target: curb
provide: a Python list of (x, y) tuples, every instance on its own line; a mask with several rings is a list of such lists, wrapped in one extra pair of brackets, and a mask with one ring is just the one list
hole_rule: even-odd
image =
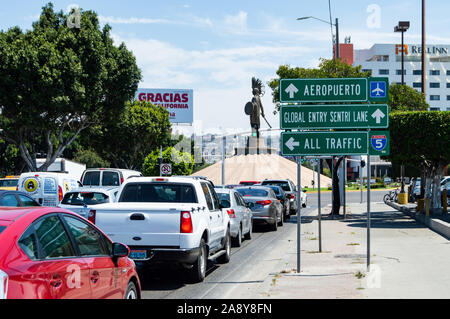
[(427, 217), (420, 213), (414, 212), (410, 209), (405, 206), (394, 203), (387, 201), (386, 204), (399, 211), (400, 211), (413, 218), (420, 223), (425, 225), (433, 231), (450, 240), (450, 224), (441, 220), (434, 218)]

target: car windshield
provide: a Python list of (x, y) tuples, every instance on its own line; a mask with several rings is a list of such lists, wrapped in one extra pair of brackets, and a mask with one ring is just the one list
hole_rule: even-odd
[(238, 192), (245, 197), (251, 196), (256, 197), (266, 197), (268, 196), (268, 192), (264, 190), (260, 189), (250, 189), (245, 188), (241, 189), (237, 189)]
[(6, 228), (6, 226), (0, 226), (0, 235)]
[(0, 180), (0, 187), (16, 187), (18, 184), (18, 180), (16, 179), (3, 179), (5, 180)]
[(109, 202), (108, 201), (109, 196), (105, 194), (98, 192), (75, 192), (71, 193), (67, 193), (64, 197), (61, 203), (61, 204), (70, 205), (81, 206), (85, 204), (88, 205), (95, 205), (105, 203)]
[(198, 203), (194, 189), (191, 184), (169, 183), (128, 183), (122, 192), (119, 202), (144, 202), (167, 203)]
[(86, 186), (99, 186), (100, 184), (100, 171), (88, 171), (90, 172), (86, 172), (83, 179), (82, 184)]
[(288, 182), (276, 181), (265, 181), (267, 182), (263, 182), (262, 185), (270, 185), (279, 186), (285, 191), (291, 191), (290, 187)]

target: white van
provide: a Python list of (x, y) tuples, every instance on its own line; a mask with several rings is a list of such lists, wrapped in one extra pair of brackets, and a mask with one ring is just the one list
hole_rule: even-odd
[(65, 193), (75, 188), (79, 187), (79, 183), (76, 178), (66, 173), (42, 172), (28, 172), (20, 175), (17, 190), (25, 193), (29, 195), (43, 206), (56, 207), (64, 197)]
[(131, 177), (139, 177), (143, 176), (141, 172), (132, 170), (125, 169), (109, 168), (91, 168), (84, 171), (82, 175), (81, 182), (83, 185), (83, 187), (117, 187), (123, 185), (124, 181)]

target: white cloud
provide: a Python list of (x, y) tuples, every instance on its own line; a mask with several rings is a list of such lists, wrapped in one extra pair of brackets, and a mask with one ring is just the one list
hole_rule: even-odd
[(121, 24), (172, 24), (176, 23), (176, 22), (165, 19), (159, 19), (139, 18), (133, 17), (129, 18), (125, 18), (109, 16), (108, 17), (104, 16), (99, 16), (99, 19), (100, 23)]
[(247, 13), (241, 10), (238, 14), (234, 15), (225, 15), (225, 24), (228, 29), (233, 32), (238, 33), (246, 33), (247, 31)]

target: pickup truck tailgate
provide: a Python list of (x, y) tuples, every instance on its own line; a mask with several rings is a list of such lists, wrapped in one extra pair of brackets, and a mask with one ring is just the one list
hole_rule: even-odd
[(133, 246), (149, 246), (180, 247), (180, 217), (181, 211), (192, 209), (192, 205), (184, 205), (169, 203), (113, 203), (111, 204), (97, 205), (96, 210), (96, 225), (114, 241)]

